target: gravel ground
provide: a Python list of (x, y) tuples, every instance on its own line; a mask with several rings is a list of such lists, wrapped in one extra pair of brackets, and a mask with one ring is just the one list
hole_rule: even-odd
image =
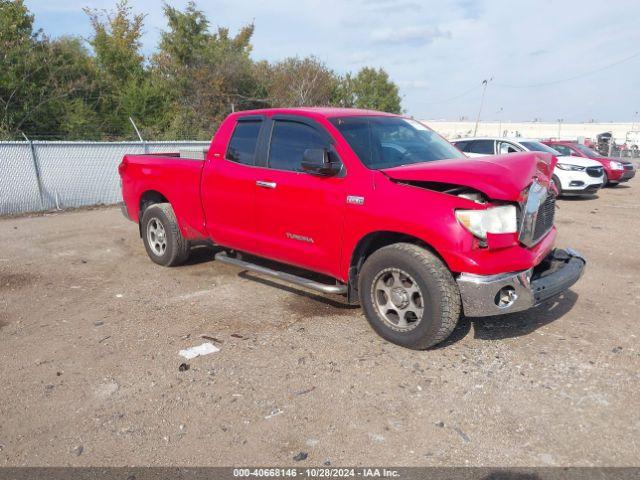
[[(596, 199), (559, 201), (559, 246), (573, 246), (588, 258), (588, 268), (582, 280), (558, 300), (526, 313), (482, 319), (464, 319), (447, 343), (426, 352), (409, 351), (383, 341), (369, 327), (360, 309), (214, 262), (211, 249), (198, 249), (189, 265), (171, 269), (156, 266), (147, 257), (135, 227), (114, 208), (0, 220), (0, 465), (191, 465), (339, 465), (624, 466), (637, 465), (640, 454), (640, 343), (640, 261), (635, 233), (640, 232), (640, 186), (632, 184), (602, 191)], [(188, 361), (190, 368), (180, 372), (179, 350), (205, 342), (201, 335), (210, 336), (221, 351)]]

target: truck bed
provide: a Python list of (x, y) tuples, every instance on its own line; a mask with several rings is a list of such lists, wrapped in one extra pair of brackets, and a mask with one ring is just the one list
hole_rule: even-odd
[(139, 221), (140, 208), (150, 196), (159, 195), (171, 204), (173, 208), (183, 235), (188, 239), (206, 238), (204, 214), (200, 198), (200, 189), (201, 177), (205, 159), (189, 158), (180, 155), (184, 152), (172, 152), (135, 155), (125, 155), (121, 168), (123, 173), (122, 182), (123, 199), (127, 207), (127, 213), (132, 220)]

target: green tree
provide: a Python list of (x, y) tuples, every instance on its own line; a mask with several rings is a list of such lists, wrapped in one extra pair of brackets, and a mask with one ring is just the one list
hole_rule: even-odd
[(23, 0), (0, 0), (0, 43), (5, 47), (12, 46), (30, 41), (34, 36), (33, 27), (34, 16), (29, 11), (25, 5)]
[(231, 111), (268, 106), (298, 106), (331, 105), (377, 109), (396, 113), (402, 110), (397, 87), (382, 69), (364, 68), (355, 75), (339, 76), (315, 56), (286, 58), (274, 63), (253, 61), (251, 57), (254, 24), (247, 25), (234, 34), (224, 27), (211, 29), (209, 20), (192, 0), (181, 10), (164, 3), (163, 9), (169, 26), (161, 35), (157, 52), (147, 62), (140, 48), (145, 16), (134, 12), (126, 0), (118, 0), (112, 10), (85, 9), (94, 32), (88, 41), (91, 52), (80, 38), (72, 37), (49, 38), (41, 31), (34, 31), (34, 18), (22, 0), (0, 0), (0, 137), (18, 139), (23, 131), (32, 138), (109, 139), (136, 138), (128, 118), (133, 117), (143, 134), (149, 138), (208, 138), (221, 120)]
[(261, 75), (269, 101), (272, 106), (321, 106), (331, 104), (339, 84), (339, 80), (335, 73), (316, 57), (311, 56), (305, 58), (291, 57), (269, 66), (264, 66)]
[(369, 67), (365, 67), (360, 70), (354, 78), (348, 75), (342, 80), (339, 92), (338, 101), (343, 103), (346, 106), (353, 106), (358, 108), (378, 110), (393, 113), (401, 113), (402, 110), (398, 87), (395, 83), (391, 81), (387, 73), (382, 68), (376, 69)]
[(143, 23), (145, 15), (141, 14), (133, 14), (132, 9), (128, 4), (127, 0), (121, 0), (116, 3), (113, 11), (100, 11), (89, 8), (83, 9), (89, 18), (93, 30), (93, 34), (89, 41), (95, 53), (96, 62), (103, 73), (109, 74), (116, 83), (125, 82), (132, 78), (137, 78), (142, 75), (144, 56), (140, 53)]
[(88, 42), (94, 50), (96, 67), (101, 74), (95, 104), (101, 123), (101, 130), (106, 138), (137, 138), (129, 120), (133, 116), (142, 123), (154, 124), (158, 121), (155, 115), (151, 119), (143, 116), (151, 111), (156, 112), (159, 99), (163, 96), (160, 89), (152, 91), (154, 87), (158, 87), (159, 83), (150, 81), (149, 73), (144, 64), (145, 59), (141, 51), (141, 40), (145, 15), (135, 14), (126, 0), (119, 0), (111, 11), (84, 8), (94, 32)]
[(237, 108), (251, 108), (259, 86), (253, 75), (253, 62), (250, 57), (253, 25), (244, 26), (235, 36), (231, 36), (228, 29), (221, 27), (212, 33), (209, 29), (209, 23), (204, 14), (196, 6), (194, 2), (189, 2), (183, 11), (165, 4), (164, 9), (169, 29), (162, 33), (158, 52), (152, 59), (154, 75), (161, 81), (170, 101), (164, 135), (168, 137), (181, 138), (188, 136), (196, 138), (209, 138), (214, 128), (228, 113)]
[(164, 5), (163, 10), (170, 30), (162, 32), (159, 48), (160, 52), (156, 60), (160, 62), (164, 61), (172, 63), (173, 67), (194, 68), (200, 63), (210, 37), (208, 30), (209, 23), (203, 12), (197, 9), (194, 2), (190, 1), (183, 12), (167, 4)]
[(60, 129), (65, 140), (99, 140), (101, 137), (100, 124), (100, 120), (97, 113), (90, 103), (88, 103), (81, 98), (76, 98), (64, 103), (64, 112)]
[(78, 96), (90, 96), (93, 78), (90, 57), (78, 39), (63, 37), (52, 41), (39, 31), (33, 31), (33, 17), (25, 6), (22, 0), (10, 1), (0, 0), (0, 131), (5, 138), (20, 138), (22, 131), (31, 137), (44, 136), (56, 138), (64, 134), (61, 125), (65, 110), (65, 103)]

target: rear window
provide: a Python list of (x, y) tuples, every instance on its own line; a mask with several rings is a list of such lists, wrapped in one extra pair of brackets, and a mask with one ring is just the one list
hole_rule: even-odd
[(262, 123), (262, 120), (253, 120), (251, 121), (241, 121), (237, 123), (229, 144), (226, 157), (229, 160), (239, 163), (249, 165), (254, 165), (255, 161), (256, 147)]
[(494, 140), (476, 140), (471, 143), (465, 151), (472, 153), (492, 155), (494, 154)]
[(536, 141), (521, 141), (521, 145), (528, 149), (530, 151), (536, 151), (548, 153), (555, 155), (558, 155), (558, 151), (548, 146)]
[(563, 155), (568, 156), (572, 155), (572, 150), (568, 147), (563, 145), (557, 144), (553, 144), (549, 146), (556, 151)]
[(592, 158), (599, 157), (600, 155), (599, 153), (588, 147), (584, 145), (580, 144), (577, 144), (574, 146), (584, 154)]

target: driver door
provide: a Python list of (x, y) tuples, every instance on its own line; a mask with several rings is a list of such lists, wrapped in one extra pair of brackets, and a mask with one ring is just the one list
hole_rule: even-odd
[(259, 254), (268, 258), (330, 275), (336, 271), (340, 258), (345, 208), (344, 166), (341, 174), (325, 177), (302, 172), (301, 165), (303, 153), (306, 149), (325, 148), (334, 156), (331, 137), (321, 125), (303, 117), (289, 116), (274, 116), (270, 124), (269, 146), (265, 165), (256, 169), (256, 201), (259, 237), (255, 250), (259, 250)]

